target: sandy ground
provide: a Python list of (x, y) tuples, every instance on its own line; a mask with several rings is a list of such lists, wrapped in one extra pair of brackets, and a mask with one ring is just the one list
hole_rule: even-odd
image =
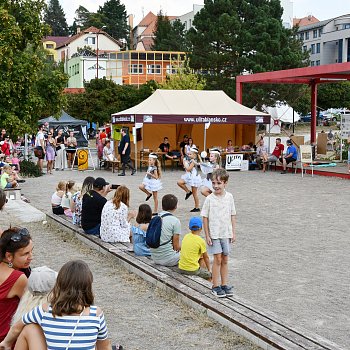
[[(290, 324), (303, 327), (333, 341), (346, 348), (350, 343), (350, 300), (348, 296), (350, 281), (350, 238), (349, 233), (350, 213), (349, 209), (350, 197), (350, 181), (333, 178), (307, 176), (302, 179), (300, 174), (290, 174), (282, 175), (277, 171), (262, 173), (258, 171), (248, 172), (231, 172), (228, 186), (228, 190), (234, 194), (237, 211), (237, 241), (234, 246), (231, 255), (229, 274), (238, 296), (259, 307), (273, 312)], [(119, 177), (109, 171), (82, 172), (74, 171), (64, 171), (29, 180), (22, 185), (24, 195), (31, 199), (33, 205), (43, 211), (50, 211), (50, 198), (57, 182), (61, 179), (72, 179), (82, 182), (86, 176), (104, 176), (110, 183), (125, 184), (131, 189), (131, 209), (137, 209), (138, 205), (144, 203), (145, 195), (137, 189), (145, 173), (138, 173), (134, 176)], [(155, 322), (159, 317), (159, 325), (164, 327), (170, 322), (169, 331), (155, 332), (162, 337), (174, 336), (170, 329), (174, 329), (177, 338), (182, 331), (182, 316), (174, 315), (192, 315), (189, 311), (174, 311), (180, 307), (172, 304), (171, 310), (163, 313), (161, 307), (154, 305), (155, 301), (165, 303), (170, 302), (162, 298), (152, 299), (153, 289), (133, 277), (122, 278), (124, 291), (117, 291), (116, 304), (120, 304), (120, 298), (137, 310), (147, 309), (143, 314)], [(193, 206), (193, 199), (184, 200), (185, 193), (177, 187), (176, 182), (184, 172), (180, 170), (173, 171), (167, 170), (163, 175), (163, 190), (158, 194), (174, 193), (180, 199), (177, 214), (182, 223), (182, 234), (187, 233), (187, 225)], [(58, 234), (55, 248), (64, 246), (68, 253), (62, 255), (62, 250), (58, 250), (57, 267), (76, 253), (76, 242), (70, 249), (71, 243), (63, 243)], [(95, 272), (108, 266), (108, 271), (114, 276), (112, 262), (106, 264), (102, 258), (97, 258), (92, 266)], [(135, 323), (143, 326), (148, 334), (152, 334), (152, 329), (143, 318), (136, 317)], [(131, 302), (137, 293), (141, 294), (143, 303), (135, 305)], [(210, 331), (220, 332), (216, 326), (209, 326), (201, 335)], [(105, 285), (101, 292), (111, 296), (109, 286)], [(134, 308), (125, 314), (130, 318), (134, 318)], [(186, 337), (182, 337), (180, 349), (184, 347)], [(202, 322), (195, 322), (196, 326), (200, 332)], [(124, 342), (126, 333), (118, 329)], [(133, 349), (138, 340), (131, 340)], [(130, 333), (130, 323), (124, 328)], [(220, 333), (218, 345), (223, 342)], [(56, 235), (45, 230), (46, 235)], [(163, 339), (167, 345), (172, 341)], [(198, 346), (206, 348), (205, 342)], [(201, 205), (205, 198), (200, 197)], [(140, 292), (146, 287), (146, 293)], [(97, 289), (97, 296), (102, 297)], [(44, 249), (51, 247), (49, 243)], [(122, 317), (119, 324), (123, 325)], [(145, 335), (145, 341), (150, 340)], [(119, 275), (115, 274), (117, 281)]]

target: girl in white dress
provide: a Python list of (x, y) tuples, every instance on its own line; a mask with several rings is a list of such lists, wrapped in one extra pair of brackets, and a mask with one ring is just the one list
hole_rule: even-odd
[(112, 200), (106, 202), (102, 210), (101, 219), (100, 236), (103, 241), (108, 242), (114, 243), (119, 242), (130, 242), (130, 231), (131, 227), (129, 222), (132, 218), (136, 216), (136, 213), (132, 211), (129, 211), (129, 203), (130, 193), (129, 189), (125, 186), (121, 185), (117, 189)]
[[(189, 155), (183, 159), (183, 165), (186, 172), (177, 183), (180, 188), (186, 192), (185, 201), (193, 194), (194, 201), (195, 207), (190, 212), (200, 212), (199, 204), (198, 191), (198, 187), (200, 187), (202, 183), (201, 176), (197, 172), (197, 166), (201, 163), (198, 154), (198, 149), (193, 146), (190, 150)], [(187, 186), (191, 187), (190, 191)]]
[(153, 194), (154, 206), (154, 210), (153, 214), (156, 215), (158, 211), (158, 191), (162, 189), (162, 184), (160, 179), (161, 175), (161, 167), (158, 158), (157, 154), (153, 153), (150, 153), (148, 162), (149, 164), (146, 175), (143, 180), (142, 184), (139, 187), (140, 190), (144, 192), (147, 196), (145, 200), (148, 201)]
[(216, 149), (211, 149), (209, 152), (209, 162), (207, 163), (202, 163), (201, 166), (202, 173), (206, 175), (202, 182), (201, 193), (206, 197), (213, 192), (212, 183), (212, 172), (216, 169), (220, 168), (221, 160), (221, 158), (220, 151)]

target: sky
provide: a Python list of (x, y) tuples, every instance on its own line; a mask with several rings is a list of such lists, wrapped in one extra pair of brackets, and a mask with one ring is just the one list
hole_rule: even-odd
[[(146, 15), (150, 11), (156, 14), (161, 10), (168, 15), (181, 15), (186, 13), (192, 11), (193, 4), (203, 4), (205, 0), (120, 0), (126, 7), (127, 13), (135, 15), (134, 26), (143, 18), (142, 14)], [(293, 16), (298, 18), (307, 16), (311, 14), (320, 20), (329, 19), (341, 15), (350, 13), (350, 0), (293, 0)], [(98, 7), (103, 4), (106, 0), (59, 0), (65, 12), (68, 24), (72, 24), (76, 9), (81, 5), (88, 9), (91, 13), (97, 11)]]

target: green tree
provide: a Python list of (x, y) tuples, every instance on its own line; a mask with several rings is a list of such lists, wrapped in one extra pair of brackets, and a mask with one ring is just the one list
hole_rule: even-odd
[(79, 27), (83, 29), (87, 28), (88, 26), (91, 14), (86, 8), (80, 5), (76, 11), (75, 10), (75, 15), (74, 22), (76, 23), (77, 27)]
[[(283, 27), (281, 18), (283, 11), (279, 0), (205, 0), (205, 6), (195, 17), (192, 28), (188, 31), (188, 38), (191, 44), (192, 52), (190, 56), (190, 66), (196, 70), (207, 72), (207, 88), (224, 90), (233, 98), (235, 94), (235, 77), (245, 72), (254, 73), (299, 67), (306, 65), (307, 54), (303, 53), (301, 49), (301, 41), (297, 38), (296, 30), (287, 29)], [(250, 106), (263, 103), (269, 104), (276, 99), (284, 99), (283, 88), (275, 85), (274, 89), (264, 86), (245, 86), (245, 96), (254, 95), (255, 99), (250, 98), (243, 101)], [(268, 101), (262, 101), (265, 96)]]
[(119, 0), (109, 0), (104, 3), (104, 5), (99, 7), (98, 13), (101, 17), (101, 21), (106, 27), (105, 31), (115, 39), (123, 39), (127, 42), (129, 38), (130, 27), (128, 26), (127, 19), (127, 14), (126, 9), (124, 4), (121, 4)]
[(77, 117), (102, 124), (110, 121), (111, 114), (124, 110), (138, 104), (152, 94), (152, 84), (145, 84), (138, 89), (135, 87), (128, 85), (117, 85), (112, 81), (105, 78), (101, 79), (94, 79), (85, 85), (85, 92), (81, 94), (73, 94), (67, 95), (67, 112)]
[(69, 32), (69, 30), (63, 9), (60, 4), (58, 0), (49, 0), (47, 8), (45, 9), (44, 18), (44, 22), (50, 26), (51, 30), (51, 34), (54, 36), (68, 36)]
[(163, 15), (162, 11), (160, 11), (157, 16), (157, 20), (155, 29), (154, 34), (155, 35), (154, 42), (152, 48), (153, 50), (164, 51), (188, 51), (188, 45), (185, 33), (185, 25), (180, 22), (180, 20), (176, 20), (171, 23), (166, 15)]
[(158, 83), (158, 88), (162, 89), (185, 90), (202, 90), (206, 87), (206, 82), (203, 77), (190, 72), (188, 69), (183, 70), (179, 69), (177, 74), (168, 75), (166, 79), (163, 83)]
[(48, 33), (49, 29), (47, 25), (43, 23), (41, 15), (46, 5), (44, 0), (22, 0), (14, 1), (8, 0), (0, 2), (0, 21), (2, 25), (0, 29), (1, 44), (0, 53), (0, 119), (3, 125), (13, 134), (19, 134), (32, 130), (41, 116), (51, 113), (57, 113), (61, 107), (63, 102), (62, 91), (68, 77), (51, 61), (47, 61), (46, 55), (42, 48), (41, 39)]

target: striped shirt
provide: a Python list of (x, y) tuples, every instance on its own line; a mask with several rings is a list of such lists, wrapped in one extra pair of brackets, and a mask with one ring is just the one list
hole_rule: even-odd
[[(71, 338), (69, 349), (90, 350), (95, 350), (95, 345), (97, 340), (105, 340), (108, 336), (107, 327), (103, 313), (97, 317), (97, 306), (90, 306), (90, 315), (82, 315), (78, 324), (79, 315), (69, 316), (58, 316), (54, 317), (52, 314), (52, 309), (49, 305), (48, 311), (44, 311), (41, 305), (28, 312), (21, 318), (24, 324), (36, 323), (42, 327), (45, 336), (48, 350), (59, 350), (66, 349)], [(72, 338), (72, 334), (77, 324), (77, 327)]]

